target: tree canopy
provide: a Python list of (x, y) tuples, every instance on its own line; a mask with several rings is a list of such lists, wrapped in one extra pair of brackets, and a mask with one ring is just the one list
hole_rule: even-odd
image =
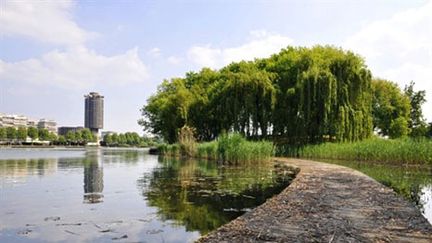
[(189, 72), (182, 78), (175, 78), (163, 81), (154, 95), (149, 98), (141, 110), (144, 117), (139, 121), (146, 131), (159, 135), (171, 143), (176, 141), (179, 129), (185, 125), (195, 128), (198, 140), (211, 140), (223, 132), (238, 132), (249, 138), (259, 139), (272, 137), (276, 141), (291, 143), (315, 143), (327, 140), (338, 141), (354, 141), (371, 136), (373, 127), (371, 114), (372, 110), (371, 73), (361, 57), (351, 52), (329, 46), (316, 46), (312, 48), (296, 47), (289, 47), (266, 59), (258, 59), (254, 61), (233, 63), (219, 70), (203, 69), (199, 72)]
[(409, 132), (408, 127), (408, 123), (410, 119), (410, 101), (409, 99), (396, 84), (390, 81), (381, 79), (375, 79), (372, 81), (373, 95), (372, 109), (374, 129), (380, 134), (384, 136), (399, 137), (405, 135)]

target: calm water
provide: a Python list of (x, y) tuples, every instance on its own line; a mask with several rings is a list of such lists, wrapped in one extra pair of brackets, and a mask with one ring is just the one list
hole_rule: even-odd
[(383, 184), (391, 188), (400, 195), (404, 197), (417, 207), (422, 213), (428, 221), (432, 224), (432, 166), (424, 166), (420, 167), (412, 166), (404, 166), (402, 165), (398, 166), (379, 163), (346, 161), (336, 160), (320, 160), (327, 162), (347, 166), (362, 172)]
[(272, 195), (281, 191), (290, 181), (294, 172), (288, 168), (270, 163), (239, 167), (227, 166), (221, 167), (212, 162), (194, 161), (162, 160), (155, 156), (148, 155), (146, 150), (106, 149), (81, 150), (49, 149), (0, 149), (0, 242), (28, 242), (64, 241), (73, 242), (81, 241), (94, 242), (118, 241), (139, 242), (186, 242), (195, 240), (201, 235), (231, 220), (259, 204)]

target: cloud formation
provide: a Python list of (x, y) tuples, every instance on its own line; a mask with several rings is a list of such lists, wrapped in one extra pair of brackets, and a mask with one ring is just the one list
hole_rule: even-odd
[[(0, 35), (7, 37), (11, 36), (26, 37), (32, 40), (62, 46), (64, 50), (53, 50), (41, 56), (15, 62), (6, 62), (0, 58), (0, 80), (13, 81), (16, 88), (21, 84), (29, 84), (41, 87), (56, 87), (68, 89), (81, 89), (88, 88), (98, 85), (118, 85), (145, 81), (149, 75), (148, 69), (138, 55), (137, 48), (131, 49), (122, 54), (111, 56), (106, 56), (89, 49), (85, 45), (88, 40), (96, 35), (79, 27), (72, 17), (72, 11), (75, 3), (70, 0), (60, 1), (5, 1), (1, 3), (0, 26)], [(156, 55), (160, 54), (159, 48), (153, 48), (151, 54)]]
[(32, 84), (37, 86), (58, 87), (68, 89), (83, 89), (92, 87), (96, 85), (120, 85), (128, 83), (140, 82), (145, 81), (148, 77), (148, 72), (147, 68), (138, 56), (138, 49), (136, 48), (129, 50), (123, 54), (112, 56), (106, 56), (98, 54), (82, 46), (68, 49), (67, 51), (62, 52), (55, 50), (45, 54), (39, 58), (33, 58), (13, 63), (8, 63), (0, 60), (0, 80), (7, 80), (22, 83)]
[(430, 107), (432, 106), (432, 29), (432, 1), (431, 1), (420, 7), (411, 9), (395, 14), (390, 18), (370, 23), (364, 26), (359, 32), (347, 39), (344, 46), (351, 49), (365, 57), (368, 64), (375, 76), (388, 79), (397, 82), (402, 88), (412, 80), (416, 83), (416, 89), (426, 90), (428, 102), (423, 110), (429, 121), (432, 120), (432, 111)]
[(64, 45), (73, 45), (82, 44), (96, 35), (96, 34), (85, 30), (79, 27), (73, 20), (71, 14), (74, 4), (71, 0), (64, 0), (60, 1), (1, 1), (0, 28), (0, 36), (21, 36), (48, 43)]
[(294, 41), (291, 38), (277, 34), (272, 34), (265, 31), (251, 31), (249, 41), (241, 45), (236, 47), (222, 48), (214, 47), (210, 44), (193, 46), (188, 50), (187, 55), (189, 60), (201, 67), (219, 68), (232, 62), (237, 62), (243, 60), (252, 60), (255, 58), (262, 58), (270, 56), (272, 54), (279, 52), (282, 48), (286, 47)]

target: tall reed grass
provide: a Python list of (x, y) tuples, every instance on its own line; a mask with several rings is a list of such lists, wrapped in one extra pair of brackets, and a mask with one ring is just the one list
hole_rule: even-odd
[(187, 148), (183, 145), (175, 144), (169, 145), (163, 144), (158, 147), (159, 152), (161, 155), (193, 157), (202, 159), (217, 160), (226, 163), (252, 162), (267, 161), (271, 159), (274, 154), (274, 148), (272, 143), (268, 141), (247, 141), (242, 135), (235, 133), (230, 134), (223, 134), (214, 141), (196, 144), (192, 153), (191, 147)]
[(374, 138), (352, 143), (326, 143), (318, 145), (308, 145), (299, 150), (299, 156), (307, 158), (337, 159), (361, 161), (387, 162), (394, 163), (417, 164), (427, 164), (432, 165), (432, 140), (428, 139), (412, 139), (408, 138), (400, 139), (386, 139)]

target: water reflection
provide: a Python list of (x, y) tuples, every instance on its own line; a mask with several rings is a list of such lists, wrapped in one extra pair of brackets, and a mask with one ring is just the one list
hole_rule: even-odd
[(239, 216), (245, 212), (263, 203), (266, 199), (285, 188), (293, 178), (295, 171), (287, 167), (283, 167), (274, 163), (248, 164), (240, 166), (219, 166), (212, 161), (178, 160), (177, 159), (159, 159), (160, 167), (156, 169), (149, 175), (145, 175), (137, 182), (143, 192), (142, 194), (149, 204), (158, 208), (158, 215), (163, 220), (174, 220), (177, 224), (185, 226), (188, 231), (198, 231), (204, 234)]
[(104, 186), (103, 181), (103, 164), (102, 157), (99, 150), (94, 153), (88, 154), (83, 162), (84, 166), (84, 203), (94, 204), (95, 203), (99, 203), (103, 202), (103, 190)]
[(258, 164), (233, 167), (223, 167), (209, 161), (196, 161), (160, 160), (155, 156), (149, 156), (145, 150), (102, 149), (72, 150), (68, 153), (56, 149), (46, 150), (11, 150), (0, 150), (0, 242), (108, 242), (113, 240), (135, 242), (190, 242), (197, 239), (200, 235), (225, 223), (259, 204), (286, 185), (292, 172), (287, 172), (286, 168), (278, 167), (273, 164)]
[(0, 177), (6, 182), (1, 184), (0, 183), (0, 188), (8, 186), (15, 186), (22, 183), (26, 182), (28, 176), (35, 175), (41, 177), (52, 174), (56, 173), (57, 169), (57, 163), (58, 159), (54, 158), (49, 159), (14, 159), (4, 160), (0, 161)]

